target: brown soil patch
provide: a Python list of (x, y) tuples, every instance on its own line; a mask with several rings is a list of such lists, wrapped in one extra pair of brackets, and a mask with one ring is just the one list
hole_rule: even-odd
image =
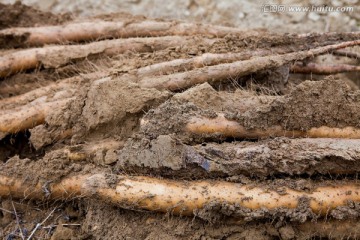
[(0, 4), (0, 29), (12, 27), (30, 27), (44, 25), (60, 24), (65, 22), (71, 20), (70, 14), (60, 15), (55, 15), (48, 12), (43, 12), (28, 6), (24, 5), (19, 1), (12, 5)]

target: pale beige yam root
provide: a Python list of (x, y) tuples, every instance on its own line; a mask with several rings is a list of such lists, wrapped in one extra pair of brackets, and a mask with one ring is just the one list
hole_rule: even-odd
[[(249, 31), (242, 31), (236, 28), (217, 26), (202, 24), (184, 23), (173, 21), (168, 22), (152, 20), (146, 20), (130, 23), (127, 21), (113, 21), (115, 22), (95, 20), (90, 21), (71, 23), (65, 25), (55, 26), (50, 26), (23, 28), (15, 28), (5, 29), (0, 31), (0, 38), (7, 38), (11, 37), (18, 40), (18, 44), (14, 47), (35, 46), (41, 46), (47, 44), (62, 44), (72, 42), (78, 42), (100, 40), (114, 38), (149, 37), (177, 35), (187, 36), (200, 35), (204, 35), (214, 37), (223, 37), (229, 34), (238, 34), (249, 35)], [(251, 35), (259, 35), (259, 33), (253, 31)]]
[(358, 72), (360, 71), (360, 67), (358, 66), (351, 65), (347, 64), (342, 64), (322, 65), (314, 63), (309, 63), (305, 65), (304, 65), (300, 63), (292, 65), (290, 71), (293, 73), (309, 74), (328, 75), (347, 72)]
[(18, 72), (35, 68), (41, 65), (51, 68), (55, 68), (66, 64), (74, 60), (83, 59), (92, 55), (102, 54), (111, 56), (112, 55), (123, 53), (127, 51), (144, 52), (150, 52), (167, 48), (171, 46), (176, 46), (192, 42), (200, 41), (205, 44), (216, 40), (203, 39), (199, 40), (191, 37), (169, 36), (167, 37), (141, 38), (135, 38), (111, 40), (100, 41), (82, 45), (58, 46), (52, 46), (41, 48), (37, 48), (22, 50), (12, 53), (0, 57), (0, 77), (5, 77)]
[(33, 82), (20, 83), (22, 82), (16, 83), (12, 83), (8, 84), (8, 83), (4, 81), (0, 81), (0, 100), (1, 100), (15, 96), (20, 95), (33, 90), (37, 88), (45, 87), (45, 86), (49, 85), (49, 81), (39, 81), (35, 83)]
[(117, 161), (117, 156), (116, 151), (122, 148), (125, 143), (121, 141), (117, 141), (113, 139), (107, 139), (100, 142), (90, 142), (85, 144), (73, 146), (64, 150), (70, 160), (75, 161), (79, 161), (90, 160), (96, 163), (105, 165), (107, 164), (111, 164)]
[(67, 105), (71, 101), (75, 98), (67, 98), (51, 102), (39, 102), (33, 103), (17, 108), (7, 111), (3, 111), (0, 117), (0, 132), (7, 133), (17, 133), (17, 132), (32, 128), (36, 126), (44, 123), (47, 115), (50, 114), (53, 109), (57, 109), (62, 108)]
[(293, 62), (302, 60), (326, 53), (334, 50), (353, 46), (360, 45), (360, 40), (350, 41), (309, 50), (272, 56), (258, 57), (243, 61), (237, 61), (232, 63), (222, 64), (200, 68), (190, 71), (155, 77), (143, 78), (139, 80), (139, 84), (144, 87), (151, 87), (159, 89), (167, 89), (173, 91), (190, 87), (197, 84), (212, 81), (220, 81), (226, 79), (235, 78), (247, 75), (251, 73), (270, 68), (276, 68)]
[(319, 39), (330, 41), (334, 41), (343, 39), (350, 40), (354, 40), (358, 39), (360, 35), (359, 32), (346, 32), (342, 33), (336, 32), (323, 32), (319, 33), (308, 33), (298, 34), (297, 36), (300, 38), (307, 38), (317, 40), (321, 40)]
[(358, 59), (356, 60), (360, 59), (360, 54), (359, 54), (355, 52), (351, 52), (342, 50), (336, 50), (338, 51), (333, 51), (332, 54), (336, 56), (348, 57), (349, 58)]
[(56, 94), (56, 92), (60, 92), (65, 90), (66, 89), (70, 89), (75, 86), (75, 85), (65, 82), (63, 82), (59, 84), (51, 84), (47, 86), (36, 89), (24, 94), (8, 98), (2, 99), (0, 101), (0, 110), (8, 110), (12, 108), (15, 108), (19, 106), (26, 105), (26, 104), (44, 96), (46, 96), (50, 94), (51, 93)]
[(180, 181), (160, 179), (148, 177), (134, 177), (122, 175), (109, 175), (97, 174), (95, 175), (82, 175), (66, 178), (55, 184), (49, 184), (47, 197), (40, 183), (35, 185), (28, 184), (22, 180), (0, 175), (0, 196), (33, 199), (39, 199), (66, 200), (77, 197), (96, 197), (102, 200), (122, 207), (134, 209), (143, 209), (160, 212), (168, 212), (181, 215), (192, 215), (195, 211), (215, 203), (247, 208), (253, 210), (265, 209), (274, 210), (279, 208), (294, 209), (299, 206), (301, 199), (307, 198), (309, 202), (309, 208), (316, 214), (325, 216), (332, 210), (338, 207), (346, 206), (350, 202), (358, 203), (360, 199), (360, 186), (356, 184), (342, 184), (318, 187), (310, 192), (304, 192), (291, 189), (283, 186), (281, 193), (260, 187), (227, 182), (206, 180), (200, 181)]
[(47, 96), (47, 100), (49, 100), (49, 95), (53, 95), (56, 99), (56, 95), (60, 92), (66, 90), (70, 92), (70, 93), (79, 87), (77, 85), (83, 82), (99, 79), (108, 75), (108, 73), (102, 72), (93, 72), (95, 73), (90, 73), (68, 78), (61, 80), (55, 83), (52, 83), (47, 86), (41, 87), (20, 95), (2, 99), (0, 99), (0, 110), (14, 108), (21, 105), (24, 105), (37, 99), (44, 96)]
[[(262, 31), (244, 31), (237, 28), (196, 23), (186, 23), (174, 21), (145, 20), (132, 20), (127, 19), (116, 21), (90, 20), (81, 22), (68, 23), (60, 26), (49, 26), (22, 28), (13, 28), (5, 29), (0, 31), (0, 39), (7, 39), (11, 38), (17, 40), (11, 47), (41, 46), (45, 44), (62, 44), (66, 43), (99, 40), (116, 38), (145, 37), (178, 35), (185, 36), (202, 35), (220, 38), (230, 34), (237, 35), (243, 38), (251, 36), (260, 36)], [(323, 42), (324, 37), (328, 41), (333, 43), (337, 41), (346, 40), (352, 40), (359, 37), (359, 34), (355, 32), (347, 33), (318, 33), (294, 35), (293, 37), (299, 39), (310, 39), (317, 42)]]
[(306, 131), (292, 130), (294, 131), (284, 129), (280, 126), (273, 126), (267, 129), (247, 129), (236, 121), (232, 121), (227, 119), (221, 114), (219, 114), (218, 117), (211, 119), (204, 117), (200, 118), (198, 117), (194, 117), (187, 123), (185, 127), (185, 131), (192, 134), (202, 135), (203, 134), (219, 134), (225, 137), (246, 138), (250, 139), (254, 139), (272, 137), (298, 137), (321, 138), (343, 138), (360, 139), (360, 129), (352, 127), (338, 128), (333, 128), (325, 126), (314, 128)]
[(141, 68), (135, 71), (135, 74), (140, 78), (175, 73), (173, 72), (187, 71), (191, 70), (195, 68), (201, 68), (207, 66), (215, 65), (223, 63), (228, 63), (236, 61), (246, 60), (252, 58), (252, 57), (270, 55), (272, 52), (268, 50), (260, 50), (258, 51), (248, 51), (237, 53), (214, 54), (210, 53), (206, 53), (200, 56), (192, 58), (186, 59), (178, 59), (166, 62), (155, 64)]

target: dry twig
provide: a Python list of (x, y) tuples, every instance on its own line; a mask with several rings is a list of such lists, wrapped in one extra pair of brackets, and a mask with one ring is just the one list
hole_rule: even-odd
[(48, 215), (41, 223), (37, 223), (35, 227), (27, 239), (28, 240), (30, 240), (36, 232), (38, 228), (40, 228), (51, 216), (55, 211), (57, 208), (56, 206)]
[(22, 239), (23, 240), (25, 239), (23, 231), (21, 227), (19, 217), (18, 215), (15, 207), (13, 201), (11, 201), (12, 206), (14, 211), (14, 214), (16, 218), (17, 227), (18, 227), (20, 232), (20, 236)]

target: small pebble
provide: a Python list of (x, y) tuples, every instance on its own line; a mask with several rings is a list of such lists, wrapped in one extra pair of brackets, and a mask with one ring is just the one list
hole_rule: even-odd
[(240, 19), (241, 19), (245, 18), (245, 14), (243, 12), (239, 12), (238, 17)]
[(343, 3), (349, 4), (353, 4), (354, 5), (358, 3), (360, 1), (356, 0), (342, 0), (345, 2)]
[(338, 0), (332, 0), (331, 2), (332, 6), (337, 7), (338, 7), (342, 6), (342, 2)]
[(318, 21), (320, 19), (320, 15), (314, 12), (310, 12), (308, 15), (308, 18), (313, 21)]

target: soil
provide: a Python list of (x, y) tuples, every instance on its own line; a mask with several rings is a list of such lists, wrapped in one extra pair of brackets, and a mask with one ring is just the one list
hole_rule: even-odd
[[(183, 182), (188, 185), (197, 180), (223, 181), (256, 187), (286, 195), (286, 188), (311, 193), (319, 187), (357, 184), (360, 168), (359, 141), (355, 139), (320, 139), (283, 137), (260, 139), (227, 138), (217, 134), (195, 135), (183, 130), (192, 117), (214, 118), (220, 115), (249, 129), (264, 129), (276, 125), (289, 130), (304, 130), (324, 126), (341, 128), (348, 127), (360, 128), (360, 90), (352, 81), (356, 76), (339, 75), (314, 79), (303, 79), (289, 72), (289, 65), (252, 72), (240, 78), (200, 84), (177, 91), (143, 87), (137, 80), (136, 70), (153, 64), (179, 59), (187, 59), (207, 53), (244, 52), (245, 59), (251, 58), (251, 53), (257, 50), (271, 50), (274, 55), (305, 50), (356, 37), (343, 34), (330, 37), (314, 34), (304, 39), (291, 34), (274, 34), (260, 29), (257, 35), (228, 36), (203, 43), (201, 36), (194, 36), (182, 45), (144, 52), (128, 51), (121, 54), (108, 56), (99, 51), (68, 60), (70, 53), (65, 51), (59, 55), (60, 65), (50, 56), (43, 55), (44, 64), (36, 68), (0, 79), (0, 111), (3, 117), (20, 112), (25, 118), (31, 109), (43, 109), (44, 120), (36, 122), (26, 130), (14, 133), (0, 132), (0, 169), (2, 175), (19, 179), (30, 186), (42, 186), (45, 201), (33, 199), (0, 198), (0, 236), (6, 239), (16, 239), (33, 234), (34, 239), (248, 239), (326, 239), (359, 238), (360, 203), (350, 201), (345, 205), (328, 211), (326, 217), (317, 215), (311, 210), (309, 198), (301, 197), (296, 208), (252, 209), (230, 205), (225, 202), (213, 202), (195, 210), (193, 217), (173, 215), (171, 210), (164, 214), (142, 210), (132, 206), (117, 206), (101, 201), (95, 197), (66, 199), (68, 201), (48, 200), (50, 186), (68, 177), (86, 174), (105, 174), (109, 189), (114, 187), (118, 175), (131, 176), (146, 176)], [(1, 5), (0, 28), (56, 25), (73, 20), (71, 16), (45, 13), (17, 3), (13, 5)], [(96, 16), (97, 18), (111, 20), (126, 17), (129, 22), (145, 18), (122, 14)], [(0, 57), (22, 49), (0, 49)], [(19, 41), (8, 39), (1, 44), (14, 46)], [(58, 107), (45, 107), (58, 102)], [(79, 50), (71, 52), (74, 57)], [(103, 184), (95, 181), (94, 186)]]
[(45, 25), (60, 24), (71, 20), (70, 14), (65, 14), (55, 15), (48, 12), (44, 12), (24, 5), (19, 1), (12, 5), (8, 5), (0, 3), (0, 29), (12, 27), (28, 27)]
[[(359, 2), (355, 0), (306, 0), (302, 1), (296, 0), (279, 0), (257, 1), (245, 0), (240, 3), (236, 0), (213, 1), (209, 0), (174, 0), (170, 2), (163, 0), (141, 0), (127, 1), (105, 0), (100, 1), (96, 0), (80, 0), (76, 1), (68, 0), (22, 0), (23, 3), (35, 7), (44, 11), (50, 11), (57, 14), (70, 12), (78, 16), (92, 16), (102, 14), (109, 14), (121, 12), (129, 12), (135, 15), (139, 14), (154, 18), (180, 19), (184, 21), (208, 23), (219, 25), (234, 26), (243, 29), (252, 29), (259, 28), (266, 29), (272, 32), (279, 32), (283, 33), (290, 32), (303, 33), (320, 31), (341, 32), (358, 31), (360, 18), (359, 9)], [(292, 12), (288, 11), (280, 12), (272, 12), (265, 9), (268, 4), (275, 5), (310, 7), (326, 6), (333, 7), (354, 7), (353, 11), (333, 12), (335, 11), (300, 11)], [(17, 0), (1, 0), (0, 2), (7, 3), (13, 3)]]

